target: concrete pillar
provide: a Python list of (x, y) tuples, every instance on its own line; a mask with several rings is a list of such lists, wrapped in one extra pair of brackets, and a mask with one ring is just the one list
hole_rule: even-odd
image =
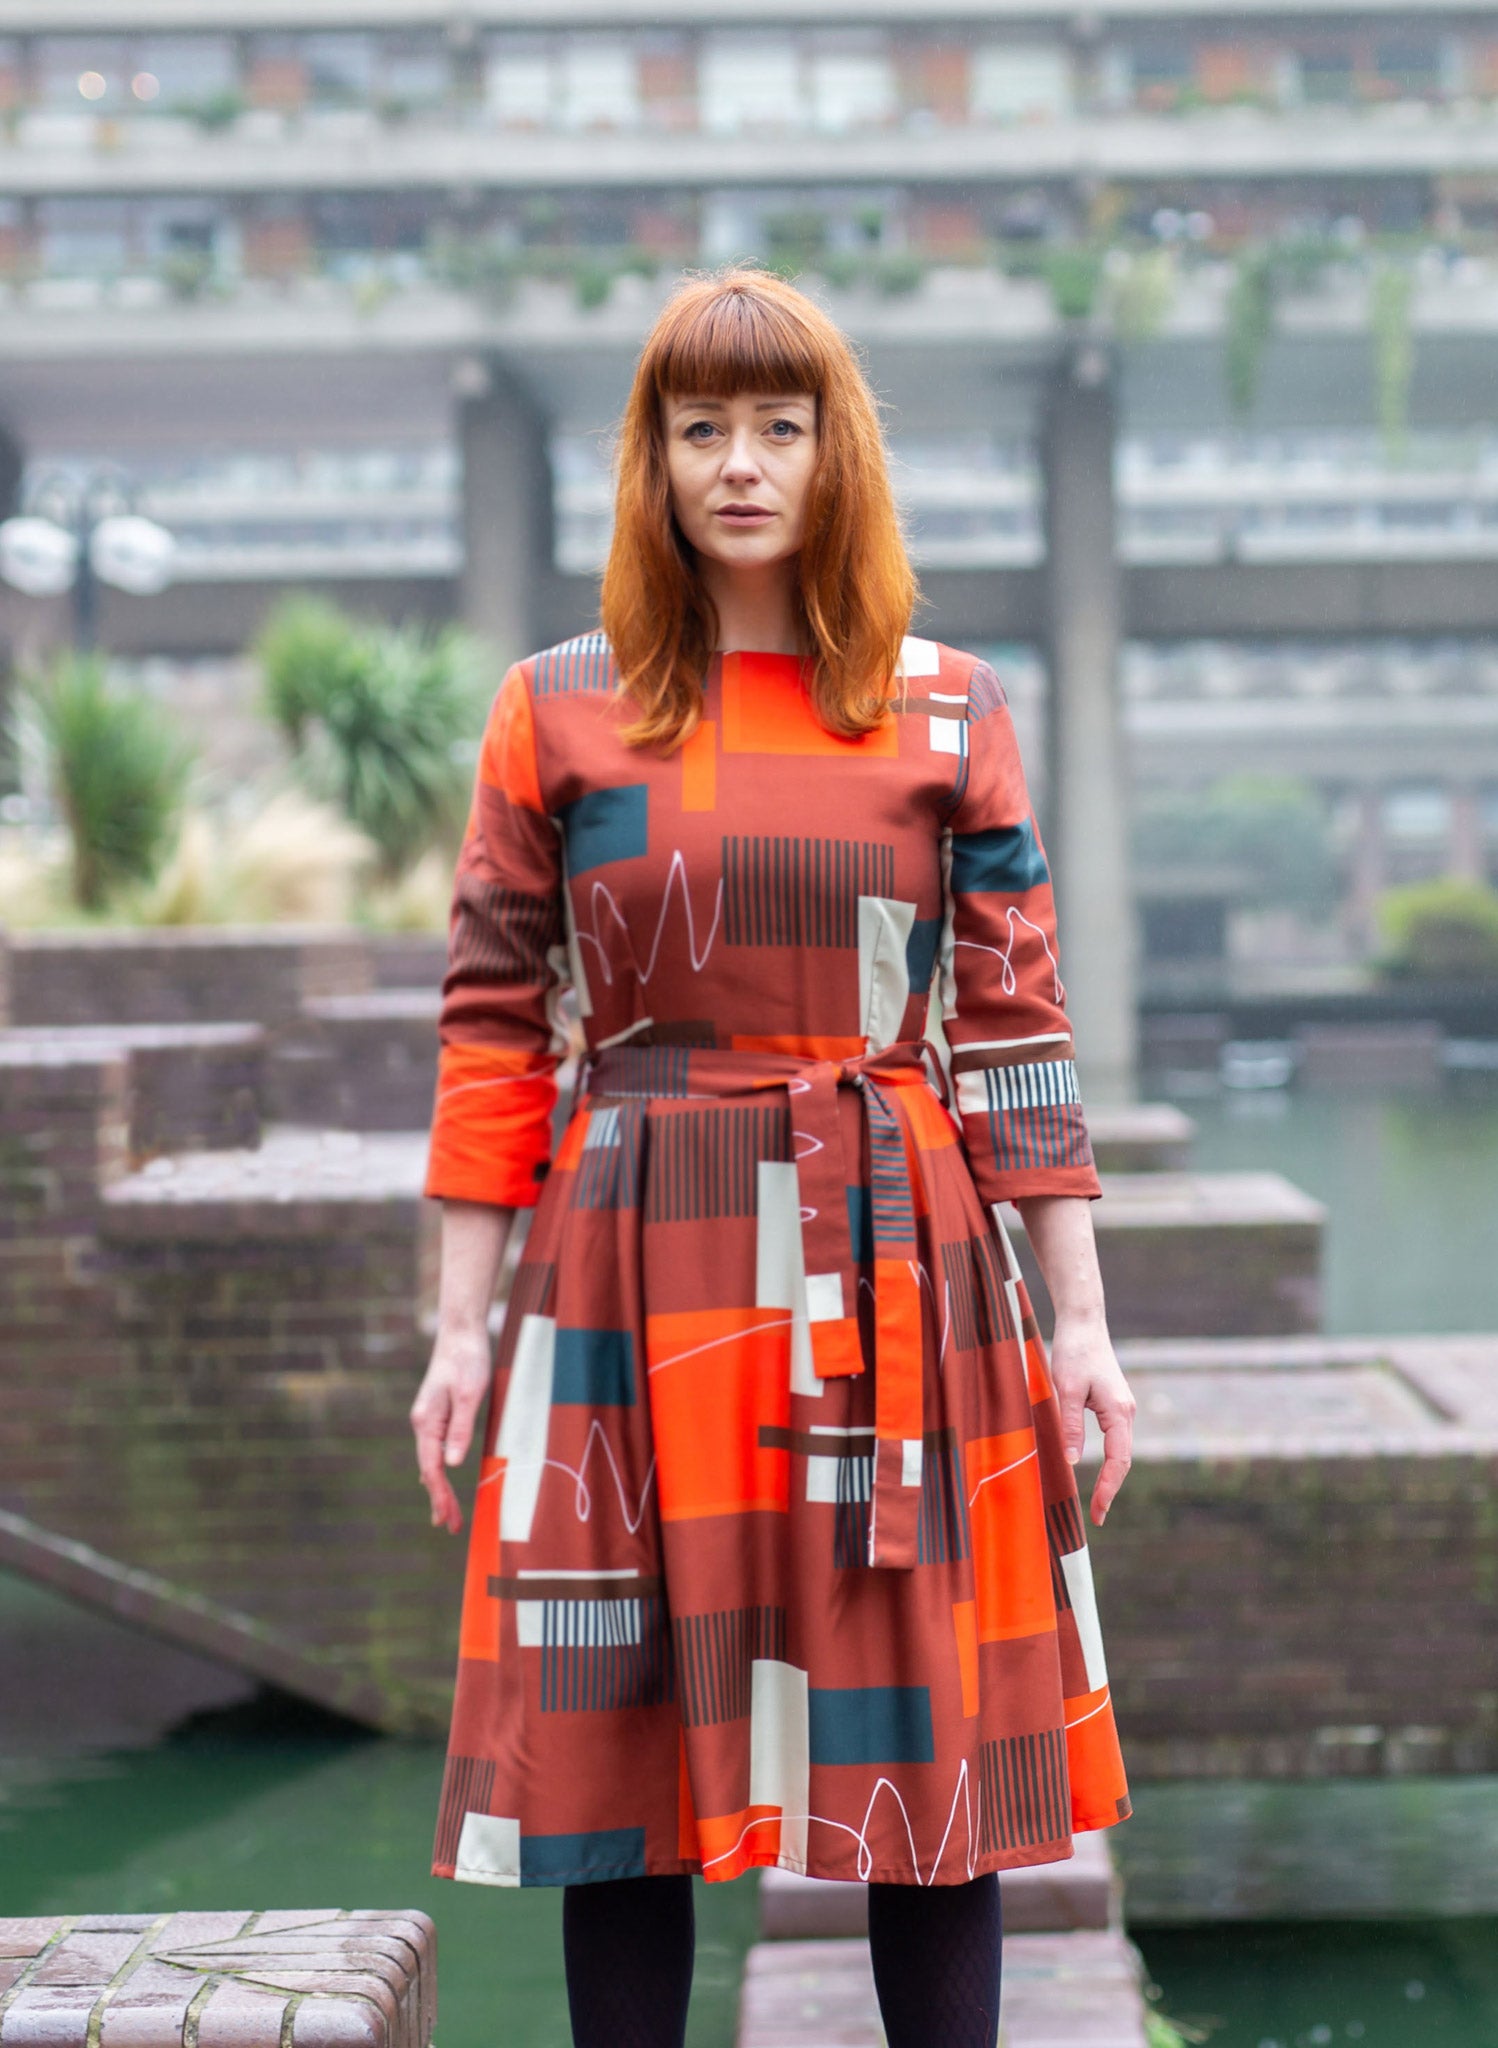
[(553, 502), (545, 423), (528, 392), (498, 363), (469, 358), (459, 365), (454, 380), (461, 461), (464, 564), (461, 580), (461, 611), (464, 624), (490, 644), (501, 661), (509, 662), (532, 652), (541, 641), (540, 624), (545, 615), (544, 598), (553, 574)]
[(1482, 883), (1488, 878), (1480, 792), (1474, 784), (1462, 782), (1450, 787), (1450, 833), (1447, 872), (1464, 880)]
[(1047, 554), (1044, 584), (1045, 651), (1048, 669), (1047, 750), (1050, 770), (1048, 816), (1043, 829), (1055, 884), (1061, 960), (1085, 1098), (1099, 1103), (1132, 1101), (1137, 1094), (1138, 1024), (1136, 1011), (1138, 943), (1129, 868), (1127, 768), (1122, 743), (1117, 681), (1123, 624), (1122, 582), (1117, 552), (1113, 478), (1115, 410), (1111, 363), (1101, 346), (1086, 342), (1067, 349), (1053, 372), (1045, 394), (1041, 439)]
[(1355, 793), (1356, 806), (1350, 852), (1347, 914), (1352, 940), (1361, 951), (1378, 945), (1376, 902), (1387, 883), (1383, 829), (1383, 789), (1377, 785), (1360, 788)]

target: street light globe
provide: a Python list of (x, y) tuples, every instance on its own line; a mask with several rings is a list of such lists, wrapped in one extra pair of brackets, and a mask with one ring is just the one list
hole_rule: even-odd
[(18, 516), (0, 522), (0, 578), (27, 596), (48, 597), (63, 594), (73, 586), (78, 564), (78, 545), (74, 534), (50, 520), (33, 516)]
[(126, 514), (104, 518), (94, 527), (90, 545), (90, 562), (98, 579), (134, 595), (152, 595), (164, 590), (171, 581), (177, 548), (173, 535), (157, 523), (142, 516)]

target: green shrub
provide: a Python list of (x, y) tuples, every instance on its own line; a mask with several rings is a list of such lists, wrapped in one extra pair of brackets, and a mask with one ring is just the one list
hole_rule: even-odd
[(193, 754), (174, 731), (165, 712), (151, 697), (111, 687), (102, 658), (69, 654), (58, 658), (47, 671), (25, 678), (16, 697), (17, 747), (34, 752), (69, 839), (71, 893), (81, 910), (96, 912), (124, 885), (152, 879), (175, 841)]
[(918, 290), (925, 274), (925, 264), (917, 253), (910, 251), (895, 251), (878, 257), (875, 261), (873, 271), (874, 280), (879, 290), (887, 296), (902, 296), (912, 294)]
[(1376, 914), (1386, 949), (1378, 965), (1390, 977), (1417, 977), (1441, 980), (1498, 978), (1498, 889), (1476, 882), (1447, 877), (1388, 890), (1379, 900)]
[(1094, 248), (1079, 245), (1058, 247), (1048, 252), (1045, 273), (1056, 312), (1062, 319), (1079, 320), (1087, 318), (1092, 312), (1103, 277), (1103, 261), (1101, 252)]
[(584, 259), (578, 263), (574, 271), (573, 282), (577, 305), (584, 310), (596, 309), (606, 303), (612, 290), (615, 273), (609, 265), (596, 259)]
[(482, 723), (486, 668), (476, 643), (455, 628), (432, 633), (415, 627), (394, 628), (354, 621), (323, 602), (291, 599), (273, 615), (255, 648), (263, 671), (265, 707), (287, 738), (298, 778), (313, 798), (333, 804), (375, 844), (382, 876), (396, 876), (434, 842), (455, 837), (465, 814), (472, 771), (462, 752)]

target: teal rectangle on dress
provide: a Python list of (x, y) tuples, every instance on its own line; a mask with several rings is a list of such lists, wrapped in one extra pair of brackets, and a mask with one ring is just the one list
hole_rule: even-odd
[(633, 1340), (631, 1332), (559, 1327), (555, 1334), (552, 1400), (556, 1405), (594, 1404), (608, 1406), (633, 1406), (635, 1399)]
[(907, 1687), (813, 1688), (809, 1690), (809, 1731), (810, 1759), (813, 1764), (881, 1764), (933, 1762), (934, 1744), (929, 1688), (923, 1686)]

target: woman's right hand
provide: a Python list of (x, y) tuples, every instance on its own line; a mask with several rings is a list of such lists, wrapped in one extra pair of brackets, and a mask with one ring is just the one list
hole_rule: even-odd
[(484, 1326), (451, 1331), (440, 1327), (431, 1358), (410, 1413), (421, 1481), (430, 1499), (432, 1524), (456, 1533), (462, 1528), (462, 1511), (445, 1468), (461, 1464), (470, 1447), (478, 1414), (492, 1380), (492, 1339)]

